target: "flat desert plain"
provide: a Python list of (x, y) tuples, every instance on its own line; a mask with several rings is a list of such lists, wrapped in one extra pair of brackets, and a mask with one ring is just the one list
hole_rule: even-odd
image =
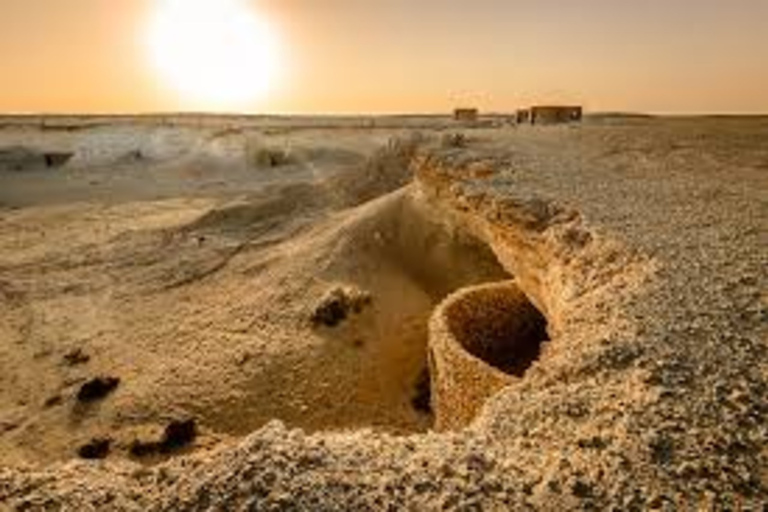
[(335, 118), (166, 117), (131, 118), (3, 118), (0, 130), (0, 508), (24, 510), (757, 510), (768, 498), (768, 118), (592, 116), (575, 125), (516, 126), (499, 117), (466, 126), (441, 117)]

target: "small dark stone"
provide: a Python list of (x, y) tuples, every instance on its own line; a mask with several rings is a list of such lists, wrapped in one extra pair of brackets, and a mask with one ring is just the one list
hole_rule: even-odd
[(593, 491), (592, 486), (578, 479), (574, 484), (572, 488), (572, 492), (574, 496), (585, 499), (593, 497)]
[(323, 302), (314, 313), (312, 318), (312, 322), (317, 325), (323, 325), (329, 327), (335, 327), (342, 323), (348, 317), (348, 309), (344, 304), (343, 299), (334, 297)]
[(104, 398), (116, 389), (120, 382), (120, 378), (110, 377), (98, 377), (90, 380), (82, 385), (77, 394), (77, 399), (79, 402), (86, 403), (96, 401)]
[(190, 444), (195, 440), (197, 433), (196, 423), (194, 419), (189, 419), (182, 421), (172, 421), (166, 428), (160, 443), (160, 448), (161, 452), (166, 453), (184, 448)]
[(100, 438), (94, 438), (86, 444), (77, 449), (78, 457), (89, 460), (94, 460), (103, 459), (107, 457), (109, 453), (112, 440)]
[(195, 439), (197, 435), (197, 430), (196, 423), (194, 419), (179, 421), (173, 421), (167, 425), (160, 440), (148, 442), (144, 441), (136, 440), (130, 445), (129, 450), (130, 455), (136, 457), (144, 457), (161, 454), (168, 454), (183, 449), (192, 443)]
[(372, 303), (372, 299), (370, 295), (355, 289), (351, 289), (344, 287), (338, 287), (329, 291), (321, 300), (313, 312), (311, 318), (311, 322), (316, 326), (336, 327), (346, 320), (352, 314), (359, 314)]
[(160, 449), (159, 447), (159, 443), (153, 442), (145, 442), (138, 440), (134, 440), (131, 444), (129, 448), (129, 452), (131, 456), (140, 458), (152, 455), (158, 453)]
[(587, 439), (582, 439), (577, 442), (578, 446), (583, 449), (590, 449), (601, 450), (606, 449), (608, 445), (607, 441), (602, 438), (598, 436)]
[(46, 408), (50, 408), (61, 404), (63, 400), (61, 396), (59, 395), (55, 395), (50, 397), (44, 402), (44, 407)]
[(86, 363), (90, 361), (90, 357), (88, 354), (84, 353), (82, 349), (76, 348), (66, 353), (63, 357), (65, 363), (70, 366), (74, 366)]

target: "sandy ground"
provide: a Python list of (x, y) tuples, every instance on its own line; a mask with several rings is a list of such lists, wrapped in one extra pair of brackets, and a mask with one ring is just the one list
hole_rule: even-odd
[[(0, 148), (27, 148), (21, 169), (18, 150), (0, 163), (0, 508), (97, 510), (352, 510), (661, 509), (758, 507), (767, 500), (768, 377), (768, 121), (759, 118), (591, 119), (582, 126), (466, 128), (466, 147), (444, 147), (445, 120), (339, 120), (185, 123), (181, 126), (132, 122), (44, 127), (8, 123), (0, 132)], [(513, 280), (545, 319), (547, 335), (534, 359), (507, 376), (491, 361), (453, 350), (428, 329), (435, 308), (447, 297), (471, 286)], [(170, 443), (168, 427), (192, 421), (196, 435)], [(72, 153), (66, 165), (52, 168), (35, 155), (47, 152)], [(475, 333), (486, 321), (469, 306), (462, 314)], [(328, 298), (362, 298), (354, 309), (338, 315), (339, 303)], [(99, 460), (83, 460), (83, 448), (100, 447)], [(96, 378), (113, 383), (89, 398)], [(428, 381), (442, 394), (430, 406)], [(493, 376), (492, 392), (479, 388)]]

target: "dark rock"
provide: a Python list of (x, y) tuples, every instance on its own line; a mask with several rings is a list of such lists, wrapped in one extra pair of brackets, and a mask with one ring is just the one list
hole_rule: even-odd
[(608, 442), (604, 439), (598, 436), (596, 436), (591, 438), (578, 440), (578, 444), (579, 448), (586, 449), (602, 450), (608, 447)]
[(44, 403), (44, 408), (50, 408), (59, 405), (63, 402), (61, 395), (56, 395), (49, 397)]
[(90, 361), (90, 356), (84, 352), (81, 348), (77, 348), (70, 351), (63, 356), (64, 362), (70, 366), (74, 366), (86, 363)]
[(139, 458), (145, 457), (157, 454), (159, 451), (159, 443), (155, 442), (146, 442), (138, 440), (134, 440), (130, 445), (128, 450), (130, 455), (134, 457)]
[(172, 421), (166, 428), (160, 443), (160, 452), (167, 453), (181, 449), (189, 445), (195, 440), (197, 433), (196, 423), (194, 419), (179, 421)]
[(197, 430), (196, 423), (194, 419), (179, 421), (173, 421), (167, 425), (161, 438), (159, 441), (147, 441), (135, 440), (129, 448), (130, 455), (138, 458), (162, 454), (169, 454), (182, 449), (193, 443), (197, 435)]
[(573, 485), (572, 490), (573, 495), (580, 498), (585, 499), (593, 497), (593, 490), (592, 486), (578, 479)]
[(86, 403), (100, 400), (104, 398), (116, 389), (120, 382), (120, 378), (110, 377), (98, 377), (90, 380), (81, 386), (77, 394), (77, 400), (82, 403)]
[(370, 295), (364, 292), (354, 289), (343, 287), (337, 287), (328, 292), (321, 300), (315, 309), (311, 317), (312, 324), (316, 326), (336, 327), (346, 320), (352, 313), (359, 314), (372, 302)]
[(79, 457), (89, 460), (97, 460), (106, 458), (110, 452), (111, 440), (103, 438), (94, 438), (86, 444), (77, 449), (77, 453)]

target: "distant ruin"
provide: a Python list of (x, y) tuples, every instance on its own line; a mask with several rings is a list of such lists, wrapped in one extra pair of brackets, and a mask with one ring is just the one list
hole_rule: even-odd
[(458, 108), (454, 110), (454, 120), (464, 122), (476, 122), (479, 117), (479, 110), (476, 108)]
[(576, 122), (580, 122), (583, 118), (583, 108), (578, 106), (545, 105), (547, 106), (534, 106), (528, 109), (517, 110), (516, 117), (517, 124), (558, 124)]

